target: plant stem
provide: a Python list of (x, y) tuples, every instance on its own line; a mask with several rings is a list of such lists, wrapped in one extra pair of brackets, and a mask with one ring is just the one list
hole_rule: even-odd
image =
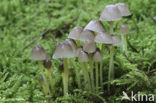
[(74, 59), (71, 59), (73, 65), (75, 69), (74, 68), (76, 75), (76, 79), (78, 84), (78, 88), (81, 88), (81, 84), (80, 77), (78, 69), (79, 69), (76, 64)]
[(110, 21), (110, 34), (113, 34), (114, 30), (113, 29), (113, 21)]
[[(103, 72), (102, 68), (103, 64), (103, 61), (101, 61), (100, 64), (100, 82), (101, 88), (103, 85)], [(103, 52), (104, 47), (104, 43), (103, 45), (102, 43), (101, 52)], [(101, 53), (102, 55), (102, 59), (103, 57), (103, 53)]]
[(94, 70), (93, 65), (92, 54), (89, 54), (89, 59), (90, 69), (91, 73), (90, 71), (91, 75), (91, 79), (92, 89), (94, 90), (95, 89), (94, 76)]
[(122, 42), (123, 50), (127, 56), (127, 36), (125, 35), (121, 35), (122, 39)]
[(99, 78), (97, 77), (99, 77), (98, 73), (99, 75), (98, 70), (98, 62), (95, 62), (96, 70), (96, 90), (98, 90), (99, 82)]
[[(110, 48), (110, 56), (109, 69), (108, 80), (110, 81), (114, 79), (114, 58), (113, 60), (114, 56), (114, 46), (111, 45)], [(108, 85), (108, 89), (110, 89), (110, 85)]]
[(64, 71), (63, 76), (63, 80), (64, 92), (64, 96), (68, 94), (68, 82), (69, 72), (68, 65), (67, 58), (63, 58)]
[[(44, 81), (45, 81), (46, 92), (45, 96), (46, 95), (50, 94), (50, 91), (49, 86), (47, 80), (47, 78), (45, 76), (44, 71), (42, 67), (42, 61), (38, 61), (39, 67), (40, 67), (40, 71)], [(44, 89), (44, 88), (43, 87), (43, 89)]]
[(50, 70), (50, 68), (45, 70), (47, 71), (46, 72), (50, 82), (51, 91), (53, 91), (53, 83), (52, 74)]
[(83, 70), (84, 76), (85, 84), (87, 84), (85, 88), (88, 89), (88, 87), (91, 91), (91, 86), (90, 82), (89, 75), (86, 64), (87, 63), (83, 62), (81, 64)]

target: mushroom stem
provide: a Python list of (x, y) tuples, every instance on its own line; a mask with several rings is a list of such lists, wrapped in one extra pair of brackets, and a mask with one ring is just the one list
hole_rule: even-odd
[(52, 74), (50, 70), (50, 68), (45, 70), (47, 71), (46, 72), (50, 82), (51, 91), (53, 91), (53, 83)]
[(96, 70), (96, 89), (98, 92), (99, 80), (98, 76), (99, 77), (98, 73), (99, 75), (98, 71), (99, 73), (98, 68), (98, 62), (95, 62)]
[(81, 65), (83, 69), (84, 73), (84, 78), (85, 82), (87, 85), (86, 86), (86, 90), (88, 87), (91, 91), (91, 82), (90, 84), (89, 74), (87, 68), (86, 62), (82, 62)]
[(75, 69), (74, 68), (76, 75), (76, 79), (78, 84), (78, 88), (81, 88), (81, 84), (80, 77), (78, 69), (79, 69), (76, 64), (74, 59), (71, 59), (73, 65)]
[[(114, 62), (113, 64), (114, 60), (114, 46), (111, 45), (110, 48), (110, 56), (109, 69), (108, 80), (110, 81), (114, 79)], [(108, 91), (110, 89), (110, 85), (108, 85)]]
[(67, 58), (63, 58), (64, 72), (62, 75), (63, 76), (63, 80), (64, 92), (64, 96), (68, 94), (68, 82), (69, 72), (68, 67)]
[[(45, 85), (46, 89), (45, 92), (46, 90), (45, 94), (46, 92), (45, 96), (46, 95), (50, 94), (50, 91), (49, 86), (47, 80), (47, 79), (44, 74), (44, 71), (42, 67), (42, 61), (38, 61), (39, 67), (40, 67), (40, 71), (44, 81), (45, 81)], [(43, 87), (43, 89), (44, 89), (44, 88)]]
[(113, 21), (110, 21), (110, 34), (113, 34), (114, 30), (113, 29)]
[(94, 70), (93, 65), (92, 54), (90, 52), (89, 57), (89, 61), (91, 72), (90, 71), (91, 75), (91, 80), (92, 88), (94, 91), (95, 86), (94, 81)]
[(121, 35), (122, 41), (123, 53), (124, 51), (127, 56), (127, 39), (126, 35)]
[[(102, 68), (103, 64), (103, 61), (101, 59), (100, 66), (100, 82), (101, 88), (103, 85), (103, 72)], [(103, 52), (104, 47), (104, 44), (102, 44), (101, 52)], [(103, 53), (102, 54), (102, 59), (103, 57)]]

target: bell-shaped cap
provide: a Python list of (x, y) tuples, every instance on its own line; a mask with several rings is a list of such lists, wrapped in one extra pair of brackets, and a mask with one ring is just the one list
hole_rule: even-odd
[(95, 42), (91, 40), (88, 40), (84, 42), (83, 46), (83, 50), (88, 53), (92, 53), (95, 52), (96, 48), (96, 43)]
[(131, 13), (128, 8), (124, 3), (117, 3), (116, 5), (120, 11), (121, 15), (123, 16), (127, 16), (131, 15)]
[(100, 43), (107, 44), (112, 44), (113, 42), (111, 35), (106, 32), (100, 32), (99, 34), (98, 32), (94, 40), (96, 43)]
[(76, 54), (77, 54), (78, 57), (80, 51), (84, 49), (82, 47), (78, 47), (80, 48), (77, 48)]
[(96, 32), (105, 32), (104, 27), (100, 20), (95, 19), (93, 20), (92, 20), (88, 23), (84, 29), (87, 30), (85, 29), (90, 30)]
[(92, 31), (88, 30), (83, 30), (81, 33), (79, 40), (83, 41), (90, 40), (94, 40), (95, 37)]
[(31, 52), (31, 59), (36, 60), (45, 60), (47, 58), (45, 49), (41, 46), (39, 45), (38, 45), (34, 47)]
[(98, 49), (94, 52), (93, 57), (93, 61), (98, 62), (100, 62), (102, 59), (102, 55), (99, 49)]
[(89, 57), (87, 53), (82, 50), (79, 52), (78, 59), (78, 61), (81, 62), (88, 62), (89, 61)]
[(66, 42), (61, 42), (56, 48), (54, 54), (53, 55), (53, 59), (62, 58), (71, 58), (76, 56), (76, 55), (73, 50), (71, 46), (69, 46), (71, 45)]
[(105, 7), (100, 17), (100, 20), (105, 21), (114, 21), (121, 20), (122, 19), (122, 15), (121, 15), (120, 11), (116, 5), (109, 5)]
[(80, 37), (82, 30), (83, 32), (83, 28), (79, 26), (77, 26), (73, 28), (70, 32), (68, 38), (75, 39), (75, 40), (79, 40), (79, 35)]
[(126, 24), (122, 24), (120, 27), (120, 32), (123, 36), (124, 35), (129, 33), (129, 28)]
[(117, 37), (119, 36), (114, 35), (110, 35), (112, 36), (113, 44), (111, 45), (116, 46), (121, 45), (121, 42), (119, 38)]
[(72, 48), (73, 52), (76, 53), (77, 47), (76, 42), (75, 41), (71, 39), (67, 39), (66, 41), (65, 39), (65, 43), (69, 44)]

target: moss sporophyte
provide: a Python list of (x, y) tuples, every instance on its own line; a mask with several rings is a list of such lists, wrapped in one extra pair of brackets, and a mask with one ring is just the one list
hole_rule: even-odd
[[(107, 5), (102, 12), (102, 13), (99, 19), (94, 19), (89, 22), (84, 28), (80, 26), (76, 26), (69, 32), (68, 39), (62, 42), (57, 45), (52, 57), (54, 59), (59, 59), (63, 60), (62, 64), (57, 68), (60, 69), (62, 76), (63, 86), (64, 96), (67, 96), (70, 92), (68, 91), (71, 91), (69, 87), (70, 83), (69, 76), (69, 72), (71, 73), (75, 73), (76, 80), (76, 84), (78, 88), (79, 89), (83, 89), (89, 91), (96, 92), (100, 90), (103, 90), (104, 78), (103, 74), (104, 70), (104, 60), (105, 48), (109, 48), (109, 59), (108, 77), (108, 81), (112, 81), (114, 78), (114, 64), (115, 46), (119, 46), (121, 43), (120, 39), (116, 34), (114, 30), (114, 22), (116, 22), (122, 19), (122, 16), (127, 16), (131, 14), (129, 10), (126, 6), (126, 5), (122, 3), (117, 3), (119, 4), (111, 5)], [(32, 50), (31, 57), (34, 61), (35, 60), (39, 61), (40, 69), (42, 76), (40, 79), (40, 82), (43, 88), (45, 95), (50, 95), (52, 92), (55, 85), (53, 82), (55, 78), (53, 78), (53, 69), (51, 61), (49, 57), (49, 54), (40, 46), (35, 46)], [(129, 32), (129, 28), (125, 25), (121, 25), (120, 30), (122, 41), (123, 46), (123, 50), (126, 52), (127, 51), (126, 38), (127, 37), (123, 36)], [(104, 26), (101, 21), (108, 21), (110, 25), (109, 27), (110, 31), (105, 31)], [(46, 69), (43, 69), (41, 61), (44, 61), (43, 64)], [(72, 72), (69, 71), (69, 67), (72, 67)], [(110, 90), (110, 84), (108, 84), (108, 90)], [(73, 76), (75, 75), (70, 75)]]

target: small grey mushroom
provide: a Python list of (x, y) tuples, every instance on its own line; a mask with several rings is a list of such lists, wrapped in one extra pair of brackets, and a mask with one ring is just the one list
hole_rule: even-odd
[(121, 20), (122, 19), (122, 15), (121, 15), (120, 11), (116, 5), (107, 5), (104, 9), (100, 17), (100, 20), (103, 21), (114, 21)]
[(42, 46), (38, 45), (34, 47), (31, 52), (31, 59), (34, 60), (43, 60), (47, 59), (47, 54), (45, 50)]
[(94, 62), (98, 62), (102, 61), (102, 55), (99, 49), (98, 49), (94, 52), (93, 56), (93, 60)]
[(79, 38), (81, 34), (81, 33), (83, 30), (83, 28), (79, 26), (77, 26), (73, 28), (70, 32), (68, 38), (75, 39), (75, 40), (79, 40)]
[(122, 16), (127, 16), (131, 15), (131, 13), (128, 8), (124, 3), (119, 3), (115, 4), (118, 8), (119, 9)]
[(84, 29), (87, 30), (85, 29), (90, 30), (94, 32), (105, 32), (104, 27), (100, 20), (95, 19), (93, 20), (92, 20), (88, 23)]
[(88, 53), (92, 53), (95, 52), (96, 48), (96, 43), (95, 42), (91, 40), (88, 40), (84, 42), (83, 46), (83, 50)]
[(78, 61), (81, 62), (88, 62), (89, 61), (89, 57), (87, 53), (85, 51), (81, 50), (79, 53), (78, 57)]

